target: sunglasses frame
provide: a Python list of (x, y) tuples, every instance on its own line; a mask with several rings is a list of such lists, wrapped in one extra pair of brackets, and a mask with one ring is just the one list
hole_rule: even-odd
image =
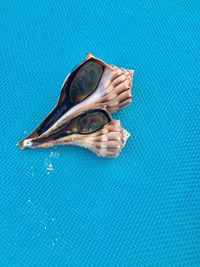
[[(106, 67), (111, 70), (113, 71), (114, 69), (114, 67), (110, 65), (98, 58), (94, 56), (89, 52), (85, 55), (87, 56), (67, 75), (63, 83), (62, 82), (61, 91), (59, 97), (54, 107), (47, 115), (37, 127), (26, 137), (19, 141), (19, 144), (18, 142), (19, 147), (23, 148), (23, 142), (25, 139), (38, 138), (48, 130), (49, 128), (45, 131), (42, 133), (38, 135), (38, 131), (40, 130), (42, 125), (50, 115), (51, 114), (55, 111), (56, 111), (56, 109), (62, 102), (64, 100), (63, 95), (63, 91), (65, 90), (65, 86), (69, 79), (71, 74), (75, 71), (85, 63), (91, 59), (92, 59), (104, 67)], [(84, 99), (78, 103), (74, 105), (74, 106), (77, 105), (83, 101), (96, 91), (96, 88), (95, 91), (94, 91)], [(71, 109), (73, 107), (72, 105), (67, 111)], [(104, 70), (103, 69), (102, 76), (104, 72)], [(102, 107), (101, 109), (103, 110)], [(106, 112), (108, 112), (107, 110)]]

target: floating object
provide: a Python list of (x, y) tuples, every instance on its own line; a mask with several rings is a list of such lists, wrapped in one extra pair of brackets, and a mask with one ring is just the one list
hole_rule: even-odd
[(113, 157), (118, 156), (129, 135), (121, 126), (119, 121), (114, 121), (111, 114), (112, 113), (128, 105), (131, 101), (131, 94), (133, 71), (120, 68), (108, 64), (88, 53), (86, 57), (66, 78), (63, 84), (59, 99), (55, 107), (32, 133), (18, 143), (20, 148), (28, 147), (33, 148), (38, 147), (43, 148), (61, 144), (69, 144), (78, 145), (89, 149), (100, 156), (108, 156)]

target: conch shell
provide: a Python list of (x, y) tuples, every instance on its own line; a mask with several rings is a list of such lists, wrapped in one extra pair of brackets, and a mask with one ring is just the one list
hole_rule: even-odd
[(114, 121), (110, 113), (104, 109), (97, 109), (95, 110), (90, 110), (86, 112), (80, 114), (67, 123), (63, 127), (47, 136), (24, 140), (24, 146), (34, 148), (45, 148), (50, 147), (56, 145), (77, 145), (89, 149), (95, 153), (100, 156), (107, 157), (114, 157), (118, 156), (123, 146), (124, 146), (129, 135), (127, 131), (120, 126), (120, 121)]
[[(124, 144), (128, 136), (127, 132), (121, 127), (119, 122), (113, 120), (110, 112), (112, 113), (124, 107), (130, 103), (132, 96), (131, 94), (133, 71), (120, 68), (108, 64), (88, 53), (86, 57), (66, 78), (62, 86), (60, 96), (56, 105), (52, 111), (47, 116), (32, 133), (18, 143), (20, 148), (31, 147), (47, 147), (59, 144), (71, 144), (86, 147), (101, 156), (117, 156)], [(99, 114), (104, 114), (109, 120), (103, 123), (99, 129), (85, 133), (78, 131), (68, 134), (61, 138), (51, 139), (57, 134), (66, 130), (69, 125), (74, 119), (84, 115), (88, 118), (88, 111), (94, 123), (98, 124)], [(91, 127), (90, 123), (88, 127)]]

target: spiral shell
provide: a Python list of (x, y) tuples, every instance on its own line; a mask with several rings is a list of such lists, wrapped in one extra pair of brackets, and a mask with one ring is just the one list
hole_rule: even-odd
[[(48, 142), (48, 137), (45, 137), (45, 140), (43, 141), (44, 138), (40, 138), (26, 139), (24, 142), (24, 147), (37, 148), (45, 148), (50, 147), (56, 145), (74, 145), (86, 148), (94, 152), (97, 156), (106, 157), (117, 157), (124, 146), (127, 140), (130, 135), (126, 130), (122, 128), (119, 121), (113, 120), (107, 124), (100, 130), (91, 134), (83, 135), (77, 134), (73, 134), (69, 136), (63, 137), (55, 141), (49, 140)], [(42, 142), (39, 141), (42, 140)]]
[[(92, 110), (97, 108), (106, 110), (112, 113), (128, 105), (132, 100), (131, 90), (134, 71), (125, 69), (110, 65), (88, 53), (85, 59), (68, 75), (63, 83), (60, 96), (55, 107), (32, 133), (18, 143), (21, 148), (32, 147), (32, 141), (40, 139), (45, 137), (46, 138), (60, 128), (79, 114), (88, 110)], [(65, 139), (64, 144), (68, 143), (81, 146), (86, 147), (99, 155), (106, 156), (112, 155), (110, 156), (118, 155), (121, 149), (123, 143), (120, 138), (120, 133), (123, 140), (126, 136), (125, 131), (120, 128), (120, 131), (104, 133), (100, 135), (102, 139), (108, 138), (108, 141), (95, 141), (100, 139), (98, 131), (87, 136), (76, 137), (73, 142)], [(107, 129), (115, 128), (119, 123), (112, 120), (112, 122), (104, 127), (104, 131)], [(53, 145), (50, 141), (36, 146), (39, 147), (47, 147)], [(118, 147), (111, 148), (108, 153), (108, 148), (110, 145), (118, 143)], [(115, 136), (120, 140), (110, 141), (110, 136)], [(63, 139), (58, 142), (53, 142), (54, 145), (63, 143)], [(103, 146), (98, 146), (100, 142)]]

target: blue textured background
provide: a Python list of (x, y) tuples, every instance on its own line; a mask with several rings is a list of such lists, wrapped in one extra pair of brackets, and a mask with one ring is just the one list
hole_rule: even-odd
[[(1, 132), (0, 229), (0, 266), (191, 266), (200, 266), (200, 216), (199, 133), (198, 115), (199, 99), (199, 44), (200, 36), (199, 13), (200, 1), (175, 1), (136, 0), (118, 1), (60, 1), (22, 0), (16, 1), (0, 0), (0, 75), (1, 109), (0, 118)], [(84, 58), (87, 50), (109, 63), (136, 70), (133, 89), (134, 103), (113, 116), (122, 120), (122, 125), (132, 134), (119, 159), (100, 159), (88, 151), (77, 147), (60, 147), (43, 150), (28, 150), (20, 151), (16, 146), (17, 141), (30, 132), (53, 107), (59, 94), (61, 85), (67, 73)], [(55, 169), (48, 174), (47, 167), (50, 162)]]

